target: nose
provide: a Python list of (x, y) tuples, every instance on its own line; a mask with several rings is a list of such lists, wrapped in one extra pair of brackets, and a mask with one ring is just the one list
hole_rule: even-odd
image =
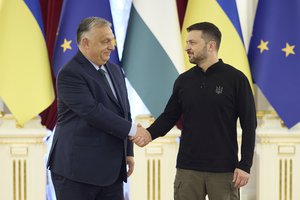
[(110, 42), (108, 46), (108, 49), (112, 51), (115, 49), (115, 42)]
[(187, 44), (186, 43), (185, 50), (186, 51), (190, 50), (190, 46)]

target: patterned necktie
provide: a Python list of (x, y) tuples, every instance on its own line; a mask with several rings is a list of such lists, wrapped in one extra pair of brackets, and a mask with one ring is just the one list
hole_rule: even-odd
[(100, 75), (104, 80), (104, 81), (106, 84), (106, 85), (111, 91), (113, 95), (116, 99), (117, 101), (118, 99), (115, 92), (112, 88), (113, 86), (110, 85), (107, 79), (106, 74), (107, 72), (100, 68), (99, 67), (98, 71)]
[(99, 72), (101, 76), (104, 80), (108, 88), (109, 86), (110, 90), (111, 88), (105, 74), (106, 73), (103, 69), (99, 68), (98, 71)]

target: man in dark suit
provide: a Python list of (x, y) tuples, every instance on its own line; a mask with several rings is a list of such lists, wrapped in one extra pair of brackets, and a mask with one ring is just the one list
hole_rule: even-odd
[[(130, 110), (124, 76), (121, 68), (109, 62), (110, 54), (114, 49), (115, 41), (110, 22), (98, 17), (91, 17), (83, 20), (80, 24), (77, 30), (77, 41), (79, 52), (60, 70), (57, 80), (58, 104), (58, 118), (52, 146), (49, 155), (48, 166), (51, 171), (54, 186), (56, 194), (58, 200), (123, 200), (123, 183), (132, 172), (134, 167), (133, 152), (133, 144), (128, 138), (132, 136), (144, 135), (147, 138), (147, 133), (145, 129), (140, 126), (137, 126), (131, 122)], [(150, 142), (145, 139), (145, 143)]]

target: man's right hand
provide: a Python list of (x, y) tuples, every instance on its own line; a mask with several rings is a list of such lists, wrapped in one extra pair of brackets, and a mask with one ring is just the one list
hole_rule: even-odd
[(137, 131), (135, 136), (131, 137), (128, 138), (137, 145), (141, 147), (143, 147), (150, 143), (152, 140), (151, 134), (144, 128), (139, 124), (137, 126)]

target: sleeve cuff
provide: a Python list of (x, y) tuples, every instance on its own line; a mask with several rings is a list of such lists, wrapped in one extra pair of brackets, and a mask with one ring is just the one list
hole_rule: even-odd
[(134, 123), (132, 123), (131, 126), (131, 128), (129, 132), (128, 136), (135, 136), (136, 134), (137, 129), (137, 125)]

